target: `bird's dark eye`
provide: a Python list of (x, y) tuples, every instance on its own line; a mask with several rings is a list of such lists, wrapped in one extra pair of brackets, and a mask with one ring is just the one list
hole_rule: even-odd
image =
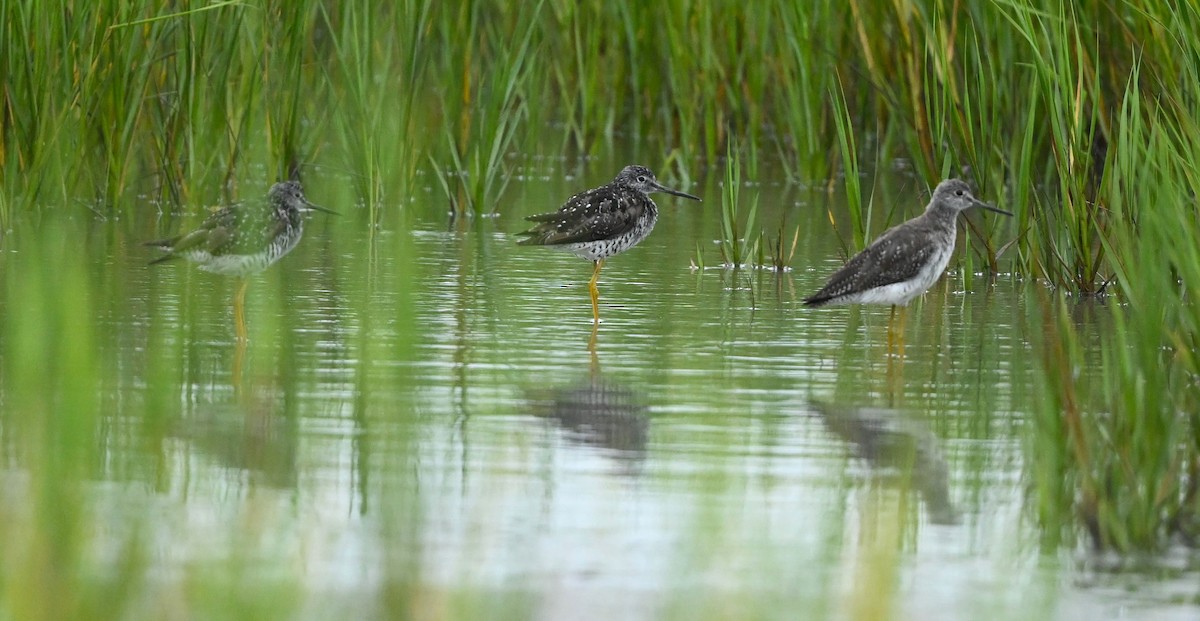
[(957, 196), (961, 196), (965, 193), (961, 190), (957, 190), (956, 193)]
[(640, 176), (638, 176), (637, 180), (640, 182), (646, 182), (647, 180), (646, 176), (642, 175)]

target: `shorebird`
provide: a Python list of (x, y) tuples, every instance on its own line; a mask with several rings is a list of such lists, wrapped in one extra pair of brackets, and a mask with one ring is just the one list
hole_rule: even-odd
[(234, 302), (235, 321), (238, 338), (244, 341), (246, 337), (243, 313), (245, 294), (248, 282), (246, 276), (262, 271), (291, 251), (299, 242), (303, 234), (305, 212), (314, 210), (330, 213), (337, 213), (316, 205), (307, 200), (298, 181), (285, 181), (274, 184), (269, 190), (266, 209), (256, 210), (240, 204), (225, 207), (213, 213), (196, 229), (175, 237), (144, 243), (163, 250), (167, 253), (149, 263), (152, 265), (179, 258), (195, 263), (204, 271), (237, 277), (240, 283)]
[(903, 307), (934, 284), (948, 265), (956, 241), (956, 220), (959, 213), (974, 206), (1009, 216), (1013, 214), (976, 199), (965, 181), (950, 178), (937, 186), (923, 214), (887, 230), (833, 274), (819, 291), (804, 300), (804, 305), (814, 307), (843, 304), (891, 304), (893, 317), (897, 306)]
[(573, 195), (557, 212), (530, 216), (525, 219), (538, 224), (518, 234), (527, 238), (517, 242), (521, 245), (555, 246), (594, 263), (593, 275), (589, 283), (593, 313), (594, 325), (599, 323), (597, 280), (605, 260), (638, 244), (649, 235), (655, 224), (658, 216), (657, 206), (648, 194), (655, 192), (661, 192), (698, 201), (699, 197), (666, 187), (657, 182), (655, 175), (647, 167), (632, 165), (626, 167), (608, 184)]

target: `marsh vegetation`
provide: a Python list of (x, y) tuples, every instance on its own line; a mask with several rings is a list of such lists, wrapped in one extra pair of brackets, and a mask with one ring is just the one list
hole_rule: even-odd
[[(993, 440), (991, 423), (1014, 430), (1022, 506), (1044, 555), (1100, 550), (1127, 559), (1193, 550), (1200, 532), (1200, 309), (1190, 293), (1200, 289), (1200, 8), (1188, 1), (837, 2), (629, 2), (238, 1), (157, 3), (104, 1), (0, 3), (0, 318), (0, 618), (184, 616), (193, 609), (224, 618), (303, 617), (296, 595), (345, 581), (370, 593), (371, 609), (440, 610), (439, 619), (483, 616), (498, 580), (458, 591), (421, 573), (464, 571), (465, 559), (436, 556), (439, 512), (470, 496), (469, 472), (505, 490), (504, 466), (557, 481), (504, 440), (533, 441), (502, 422), (518, 414), (508, 389), (530, 375), (599, 374), (590, 358), (577, 366), (573, 295), (557, 290), (584, 277), (577, 264), (547, 255), (520, 257), (508, 247), (515, 223), (634, 162), (650, 166), (666, 184), (703, 194), (707, 211), (665, 210), (646, 272), (611, 270), (624, 315), (602, 329), (600, 359), (656, 391), (647, 408), (683, 425), (648, 448), (620, 449), (622, 472), (649, 470), (664, 489), (696, 501), (686, 528), (700, 544), (669, 556), (679, 567), (716, 565), (722, 550), (754, 567), (795, 569), (755, 536), (739, 549), (726, 501), (772, 477), (804, 479), (791, 468), (756, 465), (747, 434), (775, 461), (790, 448), (787, 433), (815, 433), (779, 419), (816, 390), (853, 400), (934, 411), (934, 433), (951, 440)], [(945, 177), (964, 177), (1016, 218), (967, 218), (946, 288), (994, 297), (931, 291), (916, 318), (906, 384), (870, 360), (880, 328), (871, 310), (833, 316), (795, 314), (796, 291), (920, 207), (926, 189)], [(296, 257), (260, 278), (250, 296), (250, 351), (230, 349), (223, 314), (231, 285), (184, 270), (148, 271), (137, 243), (200, 221), (209, 206), (259, 196), (279, 178), (302, 178), (312, 198), (344, 214), (312, 226)], [(319, 480), (345, 481), (360, 530), (387, 542), (360, 583), (335, 564), (314, 579), (275, 552), (301, 553), (269, 537), (273, 516), (318, 503)], [(861, 503), (896, 517), (854, 549), (868, 585), (880, 585), (878, 610), (840, 609), (826, 582), (797, 596), (813, 609), (874, 618), (914, 611), (886, 606), (904, 560), (880, 541), (919, 541), (912, 508), (872, 496)], [(695, 609), (686, 598), (698, 585), (685, 580), (659, 608), (667, 617), (720, 618), (723, 606)], [(171, 548), (178, 517), (235, 553), (209, 558), (196, 540)], [(996, 455), (968, 451), (950, 460), (977, 487)], [(534, 606), (520, 584), (498, 599), (502, 616), (525, 617)], [(688, 429), (745, 461), (689, 463), (687, 449), (717, 459)], [(711, 595), (730, 607), (752, 598), (749, 586)], [(318, 511), (287, 523), (297, 532), (328, 516)], [(829, 518), (822, 545), (841, 540), (840, 520)], [(774, 269), (754, 270), (687, 270), (688, 263)], [(472, 436), (498, 460), (468, 455)], [(202, 516), (178, 508), (190, 502), (216, 508)], [(477, 538), (496, 533), (449, 520)], [(239, 510), (220, 514), (226, 496), (239, 498)], [(937, 392), (971, 391), (966, 404)], [(810, 563), (837, 562), (823, 549)]]

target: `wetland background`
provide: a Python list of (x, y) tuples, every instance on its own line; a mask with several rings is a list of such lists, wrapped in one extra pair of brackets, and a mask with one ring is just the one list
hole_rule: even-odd
[[(1200, 284), (1197, 156), (1200, 152), (1200, 16), (1189, 2), (536, 2), (0, 2), (0, 176), (0, 618), (769, 618), (1095, 618), (1194, 618), (1200, 611), (1195, 540), (1200, 523), (1196, 284)], [(904, 358), (886, 355), (887, 308), (804, 310), (798, 300), (885, 227), (917, 214), (932, 184), (962, 175), (1016, 218), (967, 217), (949, 273), (909, 311)], [(139, 243), (196, 225), (213, 205), (262, 197), (273, 180), (301, 178), (311, 199), (342, 214), (313, 217), (298, 249), (250, 283), (247, 344), (235, 343), (229, 302), (235, 284), (181, 264), (147, 267), (154, 254)], [(589, 350), (588, 265), (568, 255), (514, 246), (524, 216), (549, 210), (635, 161), (706, 201), (701, 206), (660, 199), (660, 224), (647, 242), (610, 262), (601, 279), (603, 322)]]

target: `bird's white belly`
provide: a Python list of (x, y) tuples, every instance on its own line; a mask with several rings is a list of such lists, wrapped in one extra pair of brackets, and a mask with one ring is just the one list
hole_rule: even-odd
[(224, 275), (241, 276), (263, 271), (282, 255), (272, 257), (269, 251), (263, 251), (248, 255), (244, 254), (236, 255), (220, 255), (214, 256), (206, 251), (196, 251), (187, 255), (188, 259), (198, 263), (201, 270)]

